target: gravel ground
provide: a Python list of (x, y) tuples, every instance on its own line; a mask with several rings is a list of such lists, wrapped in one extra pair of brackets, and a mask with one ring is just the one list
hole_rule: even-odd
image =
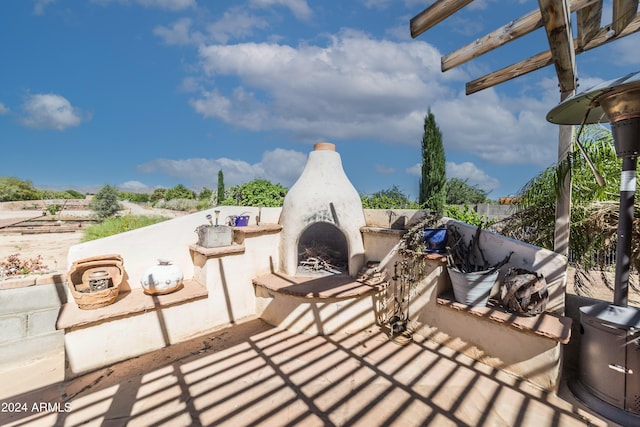
[(70, 233), (54, 233), (32, 234), (20, 235), (22, 234), (6, 234), (0, 235), (0, 260), (4, 260), (10, 255), (18, 253), (21, 260), (26, 260), (42, 256), (42, 260), (51, 272), (66, 272), (68, 268), (67, 257), (68, 251), (70, 247), (80, 242), (82, 236), (82, 232), (74, 232)]
[[(83, 232), (79, 232), (30, 234), (8, 233), (0, 234), (0, 261), (4, 260), (10, 255), (18, 253), (23, 261), (40, 256), (50, 272), (66, 273), (68, 266), (67, 254), (70, 247), (80, 242)], [(0, 226), (42, 216), (42, 210), (25, 209), (20, 205), (13, 202), (0, 203)], [(142, 207), (132, 203), (124, 203), (124, 213), (151, 215), (160, 215), (174, 217), (185, 215), (185, 212), (180, 212)], [(78, 210), (63, 211), (64, 215), (74, 217), (86, 217), (91, 215), (92, 211)]]

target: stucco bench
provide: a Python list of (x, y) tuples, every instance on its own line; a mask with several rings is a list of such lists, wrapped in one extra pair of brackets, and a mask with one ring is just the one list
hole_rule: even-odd
[(463, 312), (519, 330), (523, 332), (535, 334), (555, 341), (564, 344), (569, 342), (571, 335), (571, 331), (572, 319), (568, 317), (555, 315), (550, 313), (544, 313), (534, 316), (526, 316), (508, 312), (501, 307), (491, 302), (485, 307), (475, 307), (460, 303), (455, 301), (453, 295), (449, 293), (445, 293), (436, 299), (438, 304), (460, 312)]
[(313, 278), (271, 273), (254, 278), (253, 282), (257, 299), (258, 315), (269, 324), (282, 327), (294, 332), (321, 335), (343, 332), (354, 332), (376, 325), (376, 316), (383, 292), (388, 285), (386, 281), (373, 286), (356, 281), (354, 278), (344, 275), (337, 275)]
[(185, 280), (183, 288), (175, 292), (163, 295), (146, 295), (141, 288), (120, 292), (116, 301), (112, 304), (98, 309), (86, 310), (81, 309), (72, 301), (62, 305), (56, 324), (57, 329), (62, 329), (66, 330), (90, 326), (97, 323), (116, 320), (121, 318), (149, 312), (205, 298), (208, 294), (208, 290), (193, 280)]
[(66, 377), (70, 378), (85, 372), (180, 342), (186, 337), (194, 335), (194, 324), (197, 324), (198, 314), (206, 303), (209, 291), (195, 280), (185, 280), (183, 289), (169, 294), (152, 296), (144, 294), (141, 288), (122, 291), (113, 304), (93, 310), (81, 310), (72, 299), (62, 306), (56, 324), (57, 329), (64, 330), (64, 337), (67, 364)]

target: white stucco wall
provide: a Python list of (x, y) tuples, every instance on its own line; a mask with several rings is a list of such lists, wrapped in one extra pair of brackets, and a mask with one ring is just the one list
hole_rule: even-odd
[[(256, 302), (252, 279), (271, 270), (271, 265), (277, 265), (278, 233), (267, 233), (246, 237), (242, 243), (243, 251), (220, 256), (208, 257), (190, 250), (189, 246), (197, 241), (196, 227), (207, 222), (206, 213), (214, 214), (212, 209), (106, 238), (77, 245), (70, 249), (69, 261), (93, 256), (114, 253), (122, 255), (129, 285), (133, 291), (141, 292), (139, 279), (145, 270), (155, 263), (156, 258), (170, 258), (183, 270), (185, 280), (195, 280), (208, 290), (207, 298), (146, 312), (136, 312), (124, 317), (120, 317), (80, 327), (67, 329), (64, 336), (68, 371), (70, 377), (176, 343), (240, 321), (256, 315)], [(227, 216), (248, 212), (255, 218), (259, 208), (233, 207), (220, 207), (222, 220)], [(262, 208), (262, 223), (276, 223), (280, 208)]]
[[(95, 256), (109, 254), (118, 254), (123, 257), (125, 270), (128, 278), (128, 284), (131, 289), (140, 288), (140, 280), (145, 270), (157, 263), (157, 259), (170, 259), (182, 270), (186, 279), (193, 277), (193, 264), (189, 251), (189, 245), (197, 242), (198, 238), (195, 229), (199, 226), (208, 223), (205, 215), (210, 214), (215, 218), (214, 210), (220, 210), (220, 224), (224, 223), (225, 218), (234, 215), (246, 214), (250, 215), (250, 224), (255, 224), (255, 219), (259, 211), (259, 207), (229, 206), (221, 206), (215, 208), (180, 217), (139, 229), (96, 240), (78, 244), (71, 247), (68, 254), (69, 267), (74, 260)], [(261, 222), (266, 223), (277, 223), (281, 208), (261, 208)]]
[[(278, 272), (281, 234), (276, 232), (257, 235), (244, 239), (244, 252), (209, 258), (189, 250), (189, 245), (197, 241), (196, 227), (206, 222), (205, 216), (211, 209), (119, 235), (73, 246), (69, 254), (69, 261), (92, 256), (113, 253), (122, 254), (131, 288), (139, 288), (140, 275), (159, 258), (170, 258), (183, 270), (186, 279), (195, 278), (208, 288), (209, 298), (112, 321), (106, 321), (91, 326), (66, 331), (65, 343), (70, 369), (75, 374), (126, 359), (206, 332), (256, 314), (267, 307), (255, 294), (251, 279), (274, 270)], [(476, 359), (526, 378), (549, 390), (558, 385), (563, 346), (550, 339), (523, 333), (508, 326), (439, 305), (436, 297), (450, 286), (444, 265), (436, 261), (429, 261), (427, 275), (414, 289), (410, 309), (410, 319), (417, 324), (417, 330)], [(490, 262), (501, 261), (508, 252), (515, 251), (508, 266), (518, 266), (543, 273), (548, 283), (551, 297), (548, 309), (557, 314), (564, 314), (564, 290), (566, 279), (566, 258), (555, 253), (487, 232), (482, 232), (481, 244)], [(389, 277), (393, 277), (393, 266), (396, 259), (394, 248), (402, 232), (364, 232), (364, 246), (367, 260), (383, 261)], [(366, 210), (365, 214), (372, 229), (389, 223), (389, 212)], [(255, 219), (259, 208), (221, 207), (221, 218), (247, 212)], [(280, 214), (280, 208), (262, 208), (262, 222), (276, 224)], [(406, 223), (411, 224), (421, 215), (421, 211), (401, 211), (393, 215), (407, 218)], [(458, 223), (468, 240), (475, 231), (473, 227)], [(341, 307), (317, 307), (328, 313)], [(363, 319), (370, 325), (373, 320), (368, 313)], [(314, 332), (326, 332), (325, 328), (315, 328)], [(356, 312), (371, 313), (368, 307)], [(269, 305), (277, 300), (269, 297)], [(336, 329), (327, 323), (328, 330)]]

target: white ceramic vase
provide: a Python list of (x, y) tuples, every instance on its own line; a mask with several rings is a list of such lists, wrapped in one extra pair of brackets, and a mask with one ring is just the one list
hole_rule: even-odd
[(141, 279), (141, 284), (146, 294), (164, 294), (172, 292), (182, 288), (183, 284), (183, 274), (180, 268), (173, 264), (171, 260), (159, 259), (158, 264), (153, 266), (146, 270)]

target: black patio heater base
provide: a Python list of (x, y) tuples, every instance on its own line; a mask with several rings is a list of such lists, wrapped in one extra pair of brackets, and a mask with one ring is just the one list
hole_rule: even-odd
[(616, 406), (610, 404), (600, 399), (593, 394), (593, 392), (586, 388), (576, 377), (568, 381), (568, 386), (570, 390), (576, 398), (592, 411), (605, 417), (606, 419), (622, 426), (636, 426), (640, 425), (640, 415), (635, 415)]
[(617, 232), (616, 263), (613, 304), (601, 303), (580, 308), (580, 363), (577, 380), (570, 384), (571, 390), (593, 410), (622, 425), (640, 425), (640, 340), (640, 309), (628, 306), (628, 291), (636, 182), (637, 157), (640, 151), (640, 73), (635, 73), (604, 83), (564, 101), (547, 114), (547, 120), (556, 124), (573, 125), (610, 121), (617, 156), (623, 159), (621, 176), (619, 217)]

